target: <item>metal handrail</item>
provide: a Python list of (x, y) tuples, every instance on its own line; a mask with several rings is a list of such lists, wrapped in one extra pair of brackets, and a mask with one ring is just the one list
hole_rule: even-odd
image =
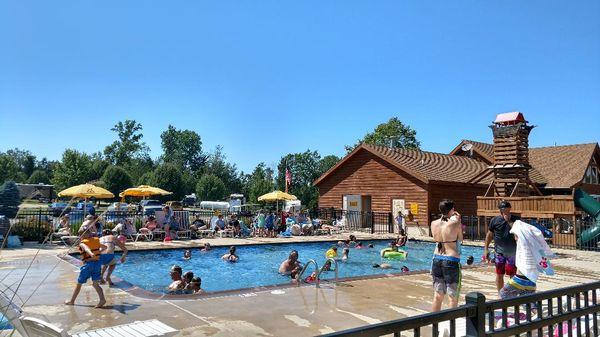
[(332, 265), (333, 263), (335, 267), (334, 271), (335, 273), (335, 284), (337, 284), (339, 276), (338, 269), (338, 261), (332, 258), (327, 258), (327, 259), (325, 263), (317, 273), (317, 279), (321, 279), (320, 278), (321, 273), (324, 271), (325, 264), (327, 263), (327, 261), (332, 261)]
[(307, 269), (310, 264), (313, 263), (315, 266), (316, 278), (315, 283), (316, 281), (316, 287), (318, 288), (320, 287), (319, 282), (319, 268), (317, 262), (313, 259), (309, 259), (301, 271), (298, 275), (298, 280), (301, 280), (304, 273)]

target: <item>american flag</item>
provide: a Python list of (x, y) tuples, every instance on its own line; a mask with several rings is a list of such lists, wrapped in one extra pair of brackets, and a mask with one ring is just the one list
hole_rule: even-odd
[(286, 189), (286, 193), (287, 193), (289, 185), (291, 185), (292, 179), (291, 171), (290, 170), (286, 163), (285, 179)]

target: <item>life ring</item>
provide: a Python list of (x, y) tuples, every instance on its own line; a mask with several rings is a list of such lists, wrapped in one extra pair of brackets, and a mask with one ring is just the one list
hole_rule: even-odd
[(406, 251), (402, 250), (395, 251), (391, 248), (384, 248), (380, 253), (382, 258), (393, 259), (406, 259), (408, 254)]

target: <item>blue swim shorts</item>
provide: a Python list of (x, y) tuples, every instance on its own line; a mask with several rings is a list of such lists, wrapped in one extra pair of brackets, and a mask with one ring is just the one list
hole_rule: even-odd
[(109, 253), (111, 254), (102, 254), (100, 255), (100, 259), (101, 265), (113, 265), (117, 263), (116, 259), (115, 258), (115, 254), (113, 253)]
[(80, 267), (80, 273), (78, 279), (78, 284), (85, 284), (90, 277), (94, 281), (101, 281), (101, 263), (98, 259), (97, 261), (90, 261), (84, 262), (84, 265)]

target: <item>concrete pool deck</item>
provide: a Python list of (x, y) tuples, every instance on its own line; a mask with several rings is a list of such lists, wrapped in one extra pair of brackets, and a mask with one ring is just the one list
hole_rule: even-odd
[[(103, 287), (108, 301), (107, 309), (94, 309), (98, 297), (89, 283), (84, 286), (75, 306), (64, 306), (63, 301), (70, 297), (79, 269), (56, 255), (67, 252), (63, 246), (46, 246), (40, 250), (18, 292), (17, 304), (27, 301), (23, 307), (24, 314), (46, 320), (72, 333), (93, 329), (155, 318), (179, 330), (179, 336), (310, 336), (429, 312), (432, 294), (430, 276), (426, 273), (380, 278), (345, 281), (336, 286), (324, 282), (318, 290), (314, 285), (287, 287), (275, 290), (254, 291), (191, 299), (148, 299), (134, 296), (118, 288)], [(547, 290), (597, 280), (600, 267), (600, 253), (594, 252), (555, 249), (565, 257), (553, 261), (557, 275), (551, 278), (541, 277), (538, 290)], [(37, 251), (38, 245), (28, 244), (24, 248), (3, 250), (0, 256), (0, 278), (4, 287), (19, 282)], [(205, 241), (215, 245), (304, 242), (311, 241), (336, 241), (343, 236), (326, 237), (307, 237), (287, 239), (217, 239), (182, 241), (168, 244), (140, 242), (127, 245), (134, 249), (148, 249), (170, 247), (198, 247)], [(483, 292), (489, 299), (495, 299), (493, 266), (466, 268), (463, 274), (463, 293), (460, 303), (464, 303), (464, 294), (473, 291)], [(358, 238), (375, 239), (384, 237), (362, 234)]]

